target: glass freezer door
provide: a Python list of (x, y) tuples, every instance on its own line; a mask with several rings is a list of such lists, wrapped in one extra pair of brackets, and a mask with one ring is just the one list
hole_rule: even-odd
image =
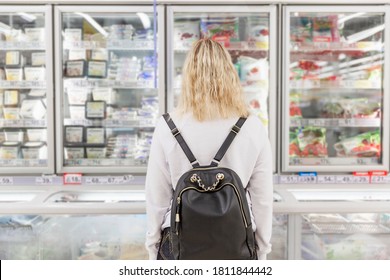
[(389, 62), (387, 54), (389, 40), (385, 43), (389, 23), (387, 7), (350, 7), (296, 6), (285, 8), (285, 27), (284, 96), (284, 127), (283, 132), (284, 150), (283, 167), (284, 171), (355, 171), (388, 170), (388, 108), (388, 79), (383, 78), (388, 75), (387, 69)]
[(54, 173), (54, 153), (52, 132), (53, 128), (53, 91), (51, 61), (52, 57), (52, 35), (51, 9), (47, 6), (2, 6), (0, 14), (0, 173), (13, 174)]
[(258, 6), (254, 7), (242, 6), (173, 6), (168, 8), (168, 90), (167, 99), (169, 112), (177, 105), (181, 90), (182, 76), (182, 69), (186, 56), (194, 42), (202, 38), (210, 38), (222, 44), (228, 51), (240, 78), (247, 102), (252, 112), (259, 117), (268, 129), (271, 142), (274, 149), (276, 142), (275, 126), (276, 122), (276, 94), (275, 86), (276, 64), (276, 9), (272, 6)]
[[(58, 80), (60, 87), (58, 136), (60, 143), (58, 151), (61, 159), (57, 162), (59, 171), (85, 172), (94, 173), (99, 172), (112, 173), (145, 172), (147, 163), (151, 140), (156, 120), (164, 107), (160, 93), (164, 86), (158, 86), (159, 81), (164, 79), (159, 77), (157, 53), (164, 51), (157, 44), (156, 18), (152, 6), (100, 7), (68, 7), (57, 7), (57, 21), (60, 36), (57, 40), (61, 50), (58, 54), (60, 65)], [(159, 11), (159, 17), (164, 16)]]

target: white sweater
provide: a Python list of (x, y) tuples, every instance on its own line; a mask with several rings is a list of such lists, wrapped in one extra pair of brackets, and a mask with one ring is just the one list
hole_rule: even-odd
[[(250, 115), (218, 166), (233, 169), (240, 177), (249, 194), (249, 202), (256, 240), (259, 247), (258, 253), (259, 259), (265, 259), (267, 253), (271, 252), (272, 214), (273, 195), (272, 166), (272, 153), (266, 130), (258, 118)], [(156, 259), (162, 229), (170, 226), (170, 210), (173, 191), (181, 175), (192, 168), (184, 153), (171, 132), (162, 116), (156, 125), (151, 148), (146, 179), (146, 199), (147, 221), (146, 247), (149, 253), (149, 259)], [(201, 122), (194, 119), (191, 114), (178, 117), (175, 113), (171, 113), (172, 118), (200, 165), (209, 165), (238, 118), (223, 119)]]

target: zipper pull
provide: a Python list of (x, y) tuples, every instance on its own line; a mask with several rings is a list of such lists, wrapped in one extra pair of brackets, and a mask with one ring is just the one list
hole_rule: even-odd
[(180, 221), (180, 217), (179, 213), (176, 213), (175, 220), (176, 223), (179, 223)]
[(175, 227), (176, 235), (178, 235), (178, 232), (180, 220), (180, 216), (179, 212), (181, 200), (179, 195), (177, 198), (176, 212), (175, 219)]

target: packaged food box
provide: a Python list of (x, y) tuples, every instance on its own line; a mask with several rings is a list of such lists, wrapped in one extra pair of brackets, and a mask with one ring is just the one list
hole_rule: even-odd
[(176, 20), (174, 23), (174, 47), (177, 48), (184, 48), (191, 47), (192, 43), (200, 39), (200, 33), (199, 20), (183, 19), (181, 20)]
[(85, 158), (85, 154), (84, 147), (64, 147), (64, 156), (66, 160), (78, 159), (82, 159)]
[(226, 47), (229, 47), (230, 42), (238, 41), (240, 40), (239, 33), (239, 18), (235, 17), (215, 17), (211, 18), (202, 18), (200, 24), (201, 38), (210, 38), (221, 43)]
[(88, 93), (89, 93), (88, 89), (78, 88), (69, 88), (68, 90), (67, 88), (68, 103), (71, 105), (84, 105), (88, 97)]
[(20, 149), (21, 145), (20, 142), (12, 141), (7, 141), (0, 144), (0, 159), (7, 160), (18, 159), (20, 154)]
[(42, 119), (46, 117), (46, 108), (41, 99), (24, 99), (22, 103), (20, 110), (20, 116), (24, 119), (35, 119), (37, 120)]
[(83, 106), (69, 106), (70, 116), (70, 118), (74, 120), (78, 120), (85, 119), (85, 107)]
[(342, 140), (334, 145), (334, 147), (337, 153), (337, 156), (342, 157), (381, 157), (381, 137), (379, 129), (374, 131), (368, 132), (351, 137)]
[(29, 142), (46, 142), (47, 140), (47, 133), (46, 129), (27, 129), (27, 137)]
[(5, 136), (5, 140), (11, 142), (23, 142), (24, 140), (24, 134), (23, 130), (17, 129), (5, 129), (4, 132)]
[(21, 148), (22, 152), (22, 157), (25, 159), (47, 159), (47, 147), (46, 143), (42, 142), (27, 142), (26, 144), (25, 142)]
[(104, 148), (87, 147), (86, 150), (87, 158), (92, 159), (97, 159), (106, 158), (106, 150), (105, 146)]
[(4, 106), (3, 111), (5, 121), (6, 120), (16, 120), (20, 119), (20, 109), (18, 108), (5, 108)]
[(93, 100), (96, 101), (103, 101), (107, 104), (114, 104), (116, 100), (116, 91), (111, 88), (94, 88), (92, 92)]

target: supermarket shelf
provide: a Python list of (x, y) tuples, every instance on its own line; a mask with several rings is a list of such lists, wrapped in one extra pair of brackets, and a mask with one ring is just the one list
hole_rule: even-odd
[(146, 167), (146, 165), (140, 163), (133, 158), (128, 158), (124, 159), (70, 159), (65, 159), (64, 162), (64, 166), (70, 166), (74, 167), (83, 166), (92, 166), (90, 167), (99, 166), (131, 166)]
[(289, 84), (290, 89), (382, 89), (382, 81), (358, 80), (348, 80), (336, 81), (314, 80), (296, 80), (294, 81), (290, 81), (290, 86)]
[(373, 118), (369, 119), (361, 118), (353, 118), (351, 119), (290, 119), (290, 127), (295, 127), (312, 126), (332, 128), (343, 127), (381, 127), (381, 118)]
[(0, 49), (3, 50), (46, 50), (46, 43), (44, 42), (12, 42), (0, 41)]
[(38, 159), (34, 160), (18, 159), (11, 159), (7, 160), (0, 160), (0, 166), (5, 167), (47, 167), (48, 163), (47, 159)]
[(47, 121), (43, 119), (44, 120), (28, 120), (24, 119), (20, 120), (12, 120), (0, 119), (0, 127), (5, 128), (43, 128), (47, 127)]
[(102, 79), (98, 80), (76, 79), (67, 79), (63, 81), (66, 88), (108, 88), (139, 89), (154, 89), (154, 81), (126, 81), (108, 80)]
[(0, 88), (9, 89), (45, 89), (47, 88), (46, 81), (10, 81), (0, 80)]
[(92, 50), (96, 49), (119, 50), (142, 51), (154, 51), (154, 42), (149, 40), (147, 41), (143, 41), (121, 40), (113, 40), (111, 41), (63, 41), (63, 48), (66, 50), (79, 49)]
[(350, 165), (357, 165), (361, 166), (368, 165), (376, 165), (380, 163), (378, 158), (377, 157), (369, 158), (343, 158), (335, 157), (333, 158), (290, 158), (289, 160), (289, 164), (293, 166), (305, 166), (309, 165), (311, 166), (315, 165), (320, 166), (332, 166), (343, 165), (341, 166)]
[(154, 128), (156, 120), (152, 119), (126, 120), (112, 119), (108, 119), (100, 121), (98, 120), (76, 119), (64, 119), (64, 125), (73, 125), (92, 126), (96, 125), (97, 120), (102, 126), (116, 128), (114, 127), (125, 128), (127, 127), (132, 128)]
[(362, 41), (354, 43), (340, 42), (291, 42), (290, 47), (290, 52), (314, 52), (335, 51), (362, 51), (366, 52), (371, 51), (383, 51), (385, 45), (381, 42), (366, 42)]

